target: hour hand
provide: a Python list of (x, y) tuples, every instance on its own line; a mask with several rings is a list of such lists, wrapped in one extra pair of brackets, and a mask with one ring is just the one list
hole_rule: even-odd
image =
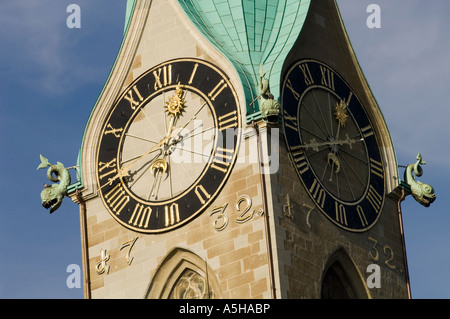
[(150, 191), (150, 193), (147, 199), (153, 198), (157, 199), (158, 194), (160, 185), (162, 180), (162, 176), (166, 173), (168, 169), (168, 165), (167, 161), (163, 158), (161, 158), (152, 163), (150, 167), (151, 173), (154, 177), (154, 181)]
[[(162, 151), (162, 146), (167, 142), (168, 138), (167, 136), (166, 138), (162, 139), (159, 143), (155, 145), (149, 150), (143, 154), (134, 159), (132, 163), (126, 166), (119, 167), (115, 168), (108, 173), (108, 174), (115, 173), (115, 175), (111, 177), (108, 178), (108, 182), (107, 182), (98, 189), (101, 189), (107, 186), (108, 185), (112, 185), (113, 182), (118, 179), (127, 177), (131, 175), (131, 169), (140, 161), (148, 155), (156, 151), (160, 151), (160, 155)], [(102, 178), (102, 176), (99, 177)]]
[(136, 168), (132, 171), (133, 170), (128, 170), (123, 178), (127, 183), (131, 183), (131, 186), (145, 174), (159, 158), (163, 152), (163, 148), (161, 148), (154, 151), (157, 152), (157, 153), (143, 163), (140, 167)]

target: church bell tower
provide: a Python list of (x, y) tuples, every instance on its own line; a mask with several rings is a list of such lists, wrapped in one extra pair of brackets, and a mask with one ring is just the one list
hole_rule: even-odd
[(80, 206), (85, 298), (209, 299), (214, 298), (410, 298), (410, 292), (400, 207), (404, 194), (400, 186), (394, 150), (385, 121), (365, 79), (349, 40), (335, 0), (230, 0), (226, 1), (170, 0), (128, 0), (123, 42), (107, 82), (91, 113), (84, 133), (79, 157), (80, 179), (69, 187), (68, 194)]

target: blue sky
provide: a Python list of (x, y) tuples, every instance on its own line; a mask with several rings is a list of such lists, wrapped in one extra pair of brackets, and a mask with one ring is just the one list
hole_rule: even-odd
[[(0, 215), (0, 298), (83, 298), (83, 289), (69, 289), (66, 284), (68, 264), (81, 264), (81, 250), (78, 206), (66, 197), (61, 208), (51, 215), (41, 206), (39, 194), (47, 181), (44, 170), (36, 170), (41, 152), (52, 164), (59, 160), (66, 166), (75, 166), (85, 125), (111, 69), (122, 40), (126, 1), (96, 0), (16, 0), (0, 2), (0, 56), (3, 62), (0, 66), (0, 130), (3, 137), (0, 141), (1, 156)], [(396, 151), (399, 166), (413, 163), (419, 151), (427, 162), (421, 181), (434, 185), (438, 200), (429, 208), (424, 208), (408, 196), (402, 207), (412, 292), (413, 298), (450, 298), (450, 251), (446, 245), (450, 240), (450, 216), (447, 207), (450, 203), (446, 184), (450, 177), (450, 127), (448, 123), (450, 87), (450, 39), (447, 34), (450, 29), (450, 21), (447, 17), (450, 7), (448, 0), (431, 0), (426, 2), (415, 0), (338, 0), (345, 25), (364, 73), (386, 119)], [(66, 27), (67, 5), (77, 3), (81, 9), (81, 29), (70, 29)], [(377, 3), (381, 9), (381, 29), (371, 29), (366, 26), (367, 5)]]

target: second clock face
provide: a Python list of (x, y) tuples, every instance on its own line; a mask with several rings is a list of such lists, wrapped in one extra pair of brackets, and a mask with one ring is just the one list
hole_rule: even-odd
[(100, 195), (106, 207), (113, 217), (126, 227), (142, 232), (151, 233), (165, 231), (182, 225), (203, 211), (220, 191), (230, 173), (236, 159), (240, 138), (241, 116), (236, 94), (226, 75), (215, 66), (202, 60), (192, 59), (179, 59), (166, 62), (149, 70), (129, 86), (118, 100), (105, 124), (102, 132), (97, 161), (97, 177)]
[(318, 208), (337, 225), (347, 230), (361, 231), (372, 227), (378, 219), (384, 203), (385, 190), (384, 167), (374, 128), (357, 96), (347, 83), (330, 67), (320, 62), (312, 60), (304, 60), (295, 64), (288, 72), (284, 82), (282, 95), (283, 121), (285, 135), (292, 163), (305, 187)]

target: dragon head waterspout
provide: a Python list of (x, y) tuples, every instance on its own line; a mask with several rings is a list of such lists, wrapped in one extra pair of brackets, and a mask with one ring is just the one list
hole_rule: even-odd
[(64, 197), (66, 196), (67, 188), (70, 184), (71, 180), (70, 175), (68, 171), (63, 164), (59, 162), (55, 165), (50, 164), (46, 158), (41, 155), (41, 163), (37, 169), (49, 167), (47, 171), (47, 176), (50, 181), (55, 182), (59, 182), (58, 184), (48, 185), (44, 185), (44, 189), (42, 190), (41, 195), (42, 206), (47, 209), (50, 209), (50, 213), (52, 213), (58, 209), (61, 205)]
[(420, 152), (417, 157), (417, 162), (413, 164), (408, 165), (405, 171), (404, 176), (406, 183), (410, 186), (411, 190), (411, 194), (416, 201), (425, 207), (429, 207), (436, 199), (436, 195), (434, 189), (431, 185), (416, 181), (415, 177), (419, 177), (422, 176), (423, 172), (421, 165), (425, 165), (426, 163), (423, 159)]
[(63, 197), (60, 190), (56, 188), (60, 185), (55, 184), (55, 185), (48, 187), (44, 188), (42, 191), (40, 197), (41, 195), (42, 206), (47, 209), (50, 209), (50, 213), (52, 213), (58, 209), (61, 205), (62, 203)]

